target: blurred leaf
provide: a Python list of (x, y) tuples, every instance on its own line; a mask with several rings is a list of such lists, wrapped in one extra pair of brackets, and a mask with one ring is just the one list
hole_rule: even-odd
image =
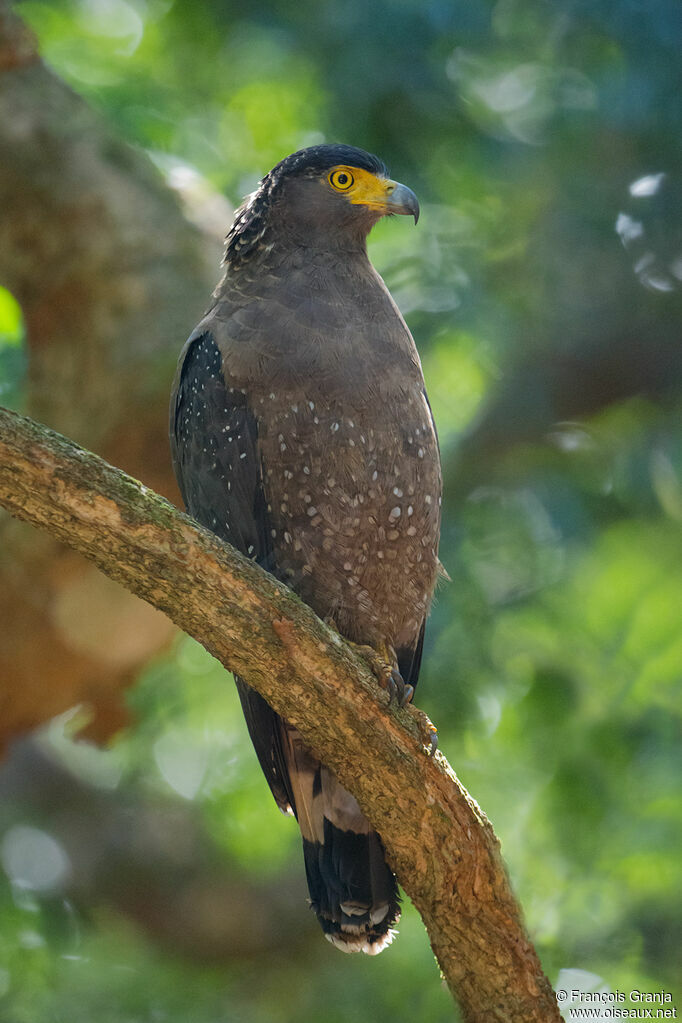
[(10, 292), (0, 286), (0, 404), (12, 409), (21, 410), (23, 403), (23, 387), (27, 366), (26, 356), (23, 347), (23, 319), (20, 307)]

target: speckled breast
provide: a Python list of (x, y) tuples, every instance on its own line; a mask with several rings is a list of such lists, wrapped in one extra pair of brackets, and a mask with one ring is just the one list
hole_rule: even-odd
[(322, 617), (332, 621), (342, 633), (353, 640), (373, 644), (387, 643), (398, 649), (415, 643), (437, 579), (441, 489), (439, 455), (430, 410), (420, 385), (394, 396), (383, 394), (381, 401), (355, 395), (348, 401), (326, 398), (312, 387), (286, 393), (264, 392), (251, 398), (259, 420), (259, 441), (278, 573)]

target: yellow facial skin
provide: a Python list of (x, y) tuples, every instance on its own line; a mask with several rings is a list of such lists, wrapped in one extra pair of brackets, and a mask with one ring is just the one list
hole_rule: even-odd
[(337, 165), (328, 172), (327, 181), (332, 190), (345, 196), (350, 203), (365, 206), (384, 214), (396, 213), (413, 215), (416, 224), (419, 214), (419, 206), (416, 196), (407, 186), (387, 178), (379, 177), (364, 169), (345, 165)]

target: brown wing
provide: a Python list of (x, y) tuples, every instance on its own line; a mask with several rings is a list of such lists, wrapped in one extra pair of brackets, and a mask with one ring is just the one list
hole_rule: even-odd
[[(175, 474), (188, 512), (199, 522), (270, 571), (275, 571), (258, 445), (258, 424), (244, 393), (226, 383), (220, 352), (209, 331), (190, 337), (181, 355), (171, 400), (170, 439)], [(259, 694), (240, 678), (235, 679), (250, 735), (263, 771), (277, 803), (284, 812), (295, 810), (289, 776), (282, 749), (282, 721)]]

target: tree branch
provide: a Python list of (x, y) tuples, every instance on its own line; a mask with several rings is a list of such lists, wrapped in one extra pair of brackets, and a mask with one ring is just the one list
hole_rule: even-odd
[(426, 717), (415, 708), (391, 709), (364, 662), (296, 596), (270, 576), (138, 482), (64, 438), (27, 419), (0, 409), (0, 501), (12, 514), (46, 530), (96, 564), (102, 571), (157, 607), (202, 644), (229, 669), (245, 677), (281, 715), (294, 724), (315, 753), (332, 768), (382, 835), (391, 865), (422, 916), (447, 983), (460, 1002), (466, 1023), (537, 1023), (560, 1019), (554, 996), (527, 937), (502, 864), (498, 842), (487, 819), (458, 781), (442, 754), (426, 755)]

